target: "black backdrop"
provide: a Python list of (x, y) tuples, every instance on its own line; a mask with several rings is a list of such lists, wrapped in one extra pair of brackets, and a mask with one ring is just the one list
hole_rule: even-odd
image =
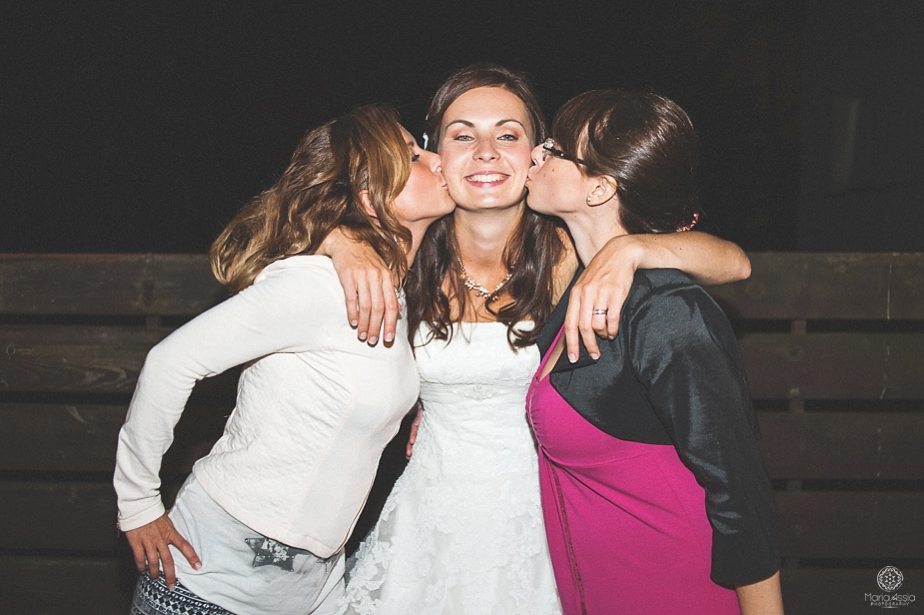
[(789, 2), (749, 0), (698, 2), (431, 2), (224, 2), (203, 3), (4, 2), (0, 8), (0, 43), (3, 47), (0, 89), (0, 252), (201, 252), (237, 208), (275, 179), (303, 131), (351, 106), (381, 100), (399, 106), (410, 129), (418, 127), (427, 98), (449, 70), (475, 61), (496, 60), (533, 75), (548, 114), (571, 95), (588, 88), (614, 86), (652, 89), (675, 99), (689, 111), (702, 137), (700, 192), (707, 228), (752, 250), (921, 250), (924, 221), (918, 167), (924, 160), (924, 125), (917, 107), (924, 94), (924, 2), (892, 1)]

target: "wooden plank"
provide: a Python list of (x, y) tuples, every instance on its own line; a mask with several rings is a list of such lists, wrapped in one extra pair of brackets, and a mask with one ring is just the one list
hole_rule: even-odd
[(891, 334), (832, 333), (812, 333), (805, 335), (775, 334), (747, 334), (740, 337), (739, 341), (749, 379), (752, 396), (756, 399), (924, 399), (924, 362), (920, 359), (924, 341), (924, 333)]
[[(84, 327), (7, 325), (0, 328), (0, 390), (20, 392), (111, 393), (132, 393), (147, 351), (169, 333), (169, 329), (149, 330), (131, 327)], [(203, 382), (203, 395), (212, 390), (213, 394), (226, 395), (221, 389), (228, 386), (224, 379), (209, 379)]]
[(776, 492), (776, 498), (783, 556), (787, 558), (924, 558), (924, 532), (920, 532), (921, 512), (924, 508), (924, 492), (884, 492)]
[(44, 557), (0, 555), (0, 577), (3, 581), (0, 591), (0, 611), (6, 615), (67, 615), (82, 614), (105, 615), (123, 615), (128, 612), (136, 578), (136, 574), (130, 560), (125, 557)]
[[(867, 480), (900, 479), (913, 480), (924, 476), (924, 456), (920, 455), (920, 444), (924, 439), (924, 413), (833, 413), (795, 415), (763, 411), (759, 416), (762, 434), (762, 450), (771, 476), (776, 479), (858, 479)], [(5, 427), (0, 433), (0, 471), (35, 472), (108, 472), (112, 470), (118, 431), (124, 419), (126, 407), (122, 405), (0, 403), (0, 421)], [(186, 410), (175, 432), (176, 439), (164, 461), (164, 472), (187, 474), (193, 461), (207, 452), (220, 433), (230, 407), (194, 406)]]
[(206, 255), (133, 254), (82, 255), (77, 254), (32, 255), (0, 254), (0, 314), (133, 315), (185, 315), (198, 314), (226, 296), (225, 290), (212, 278)]
[(47, 391), (113, 393), (131, 393), (147, 351), (167, 334), (166, 330), (154, 331), (128, 327), (71, 327), (55, 326), (41, 327), (19, 326), (0, 326), (0, 346), (5, 350), (0, 357), (0, 389), (12, 391)]
[[(924, 347), (924, 333), (891, 334), (819, 333), (804, 335), (776, 334), (746, 334), (739, 339), (753, 394), (758, 399), (804, 398), (815, 399), (924, 399), (924, 363), (919, 360), (920, 349)], [(123, 327), (80, 327), (7, 325), (0, 328), (0, 390), (89, 393), (128, 393), (132, 391), (146, 351), (170, 331)]]
[[(78, 472), (99, 472), (109, 474), (113, 471), (118, 432), (124, 422), (127, 405), (0, 403), (0, 423), (5, 427), (0, 432), (0, 471), (57, 473)], [(185, 474), (189, 472), (194, 461), (208, 452), (221, 431), (231, 407), (191, 405), (184, 413), (175, 431), (175, 440), (163, 462), (163, 471), (172, 474)]]
[(47, 481), (0, 481), (0, 517), (6, 521), (0, 525), (0, 549), (82, 551), (90, 553), (114, 553), (117, 546), (115, 495), (109, 482), (86, 482), (58, 483)]
[[(778, 492), (776, 496), (780, 522), (782, 552), (785, 557), (798, 558), (924, 558), (924, 533), (915, 530), (920, 526), (920, 511), (924, 509), (924, 492)], [(108, 482), (87, 482), (64, 484), (47, 481), (8, 481), (0, 481), (0, 517), (7, 521), (0, 526), (0, 549), (43, 550), (66, 550), (112, 554), (118, 545), (114, 525), (116, 507), (113, 490)]]
[(124, 419), (126, 408), (122, 406), (108, 406), (65, 404), (0, 404), (0, 421), (5, 427), (0, 433), (0, 470), (13, 471), (47, 471), (100, 472), (113, 468), (117, 433)]
[(856, 413), (792, 414), (761, 412), (759, 418), (762, 435), (761, 444), (764, 457), (771, 478), (793, 480), (818, 479), (851, 479), (870, 480), (899, 479), (912, 480), (924, 477), (924, 455), (920, 454), (921, 444), (924, 440), (924, 413)]
[[(136, 314), (185, 315), (198, 313), (222, 298), (225, 293), (210, 275), (206, 255), (80, 255), (76, 254), (34, 255), (0, 254), (0, 314)], [(750, 253), (753, 269), (752, 278), (742, 283), (709, 289), (736, 317), (763, 319), (924, 319), (924, 253), (767, 253)]]
[[(0, 611), (8, 615), (71, 615), (75, 613), (92, 613), (100, 615), (122, 615), (128, 611), (135, 575), (131, 562), (126, 557), (62, 557), (0, 556), (0, 577), (5, 580), (0, 594)], [(884, 594), (875, 582), (878, 569), (890, 563), (886, 559), (879, 565), (862, 569), (787, 569), (782, 572), (782, 584), (787, 615), (817, 615), (827, 613), (841, 615), (867, 615), (872, 611), (867, 594)], [(904, 578), (902, 586), (893, 593), (914, 594), (916, 599), (908, 611), (912, 613), (924, 596), (924, 570), (899, 566)]]
[[(868, 615), (882, 610), (871, 605), (870, 593), (879, 596), (885, 593), (877, 584), (876, 575), (881, 568), (891, 563), (887, 558), (879, 564), (862, 569), (786, 569), (782, 571), (782, 585), (786, 615)], [(902, 586), (890, 594), (913, 594), (916, 600), (906, 609), (898, 611), (913, 613), (921, 609), (921, 603), (924, 599), (924, 569), (899, 566), (904, 578)]]
[(752, 274), (749, 280), (736, 284), (710, 288), (711, 292), (734, 318), (757, 319), (825, 319), (924, 320), (924, 268), (924, 253), (751, 253)]
[[(0, 527), (0, 550), (16, 550), (38, 554), (42, 552), (79, 552), (88, 556), (109, 556), (117, 553), (124, 540), (116, 529), (117, 510), (115, 493), (108, 475), (103, 481), (59, 482), (40, 480), (0, 480), (0, 518), (5, 521)], [(171, 505), (182, 478), (167, 478), (162, 488), (165, 504)]]

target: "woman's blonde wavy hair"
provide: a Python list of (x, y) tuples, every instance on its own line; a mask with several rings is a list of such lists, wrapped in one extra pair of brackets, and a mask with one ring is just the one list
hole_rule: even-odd
[[(391, 211), (392, 205), (408, 181), (410, 170), (410, 153), (394, 110), (380, 105), (371, 105), (356, 109), (307, 133), (296, 149), (288, 167), (276, 183), (240, 210), (213, 243), (209, 252), (213, 275), (234, 293), (250, 285), (261, 270), (272, 262), (289, 256), (314, 253), (332, 230), (339, 227), (351, 237), (368, 243), (391, 269), (403, 279), (407, 269), (406, 255), (411, 241), (411, 233), (398, 222)], [(364, 191), (377, 217), (377, 222), (367, 213), (360, 196)]]

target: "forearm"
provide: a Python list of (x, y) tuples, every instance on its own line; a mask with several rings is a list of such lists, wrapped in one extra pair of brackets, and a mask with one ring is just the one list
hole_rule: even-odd
[(776, 572), (770, 578), (751, 584), (737, 587), (736, 591), (742, 615), (780, 615), (784, 613), (780, 581), (780, 573)]
[(114, 480), (121, 530), (128, 531), (142, 526), (165, 514), (161, 499), (159, 473), (162, 457), (173, 441), (173, 432), (196, 380), (183, 378), (170, 361), (173, 357), (166, 357), (156, 348), (149, 354), (141, 373), (125, 422), (119, 433)]
[(749, 259), (742, 249), (733, 243), (705, 233), (692, 231), (686, 232), (655, 234), (639, 234), (623, 236), (610, 241), (624, 241), (631, 244), (631, 250), (638, 269), (674, 268), (689, 273), (699, 284), (712, 285), (734, 282), (746, 279), (750, 276), (751, 268)]
[(350, 235), (346, 229), (340, 227), (336, 227), (330, 231), (318, 247), (315, 254), (326, 256), (335, 259), (347, 255), (354, 250), (356, 246), (362, 243)]
[(750, 260), (736, 244), (699, 232), (677, 232), (675, 233), (623, 235), (610, 239), (594, 256), (571, 291), (564, 328), (569, 360), (573, 362), (578, 356), (578, 332), (590, 356), (596, 358), (600, 354), (594, 334), (611, 338), (616, 337), (622, 304), (632, 286), (635, 273), (638, 269), (677, 269), (685, 272), (702, 285), (715, 285), (743, 280), (750, 276)]

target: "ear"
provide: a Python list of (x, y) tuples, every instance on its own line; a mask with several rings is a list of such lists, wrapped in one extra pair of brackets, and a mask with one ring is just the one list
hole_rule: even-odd
[(371, 202), (369, 195), (368, 190), (361, 190), (358, 195), (360, 199), (363, 209), (368, 216), (373, 219), (377, 219), (377, 213), (374, 208)]
[(618, 182), (613, 178), (607, 175), (597, 176), (591, 178), (591, 188), (586, 199), (587, 205), (593, 207), (601, 205), (607, 202), (615, 196), (617, 192)]

